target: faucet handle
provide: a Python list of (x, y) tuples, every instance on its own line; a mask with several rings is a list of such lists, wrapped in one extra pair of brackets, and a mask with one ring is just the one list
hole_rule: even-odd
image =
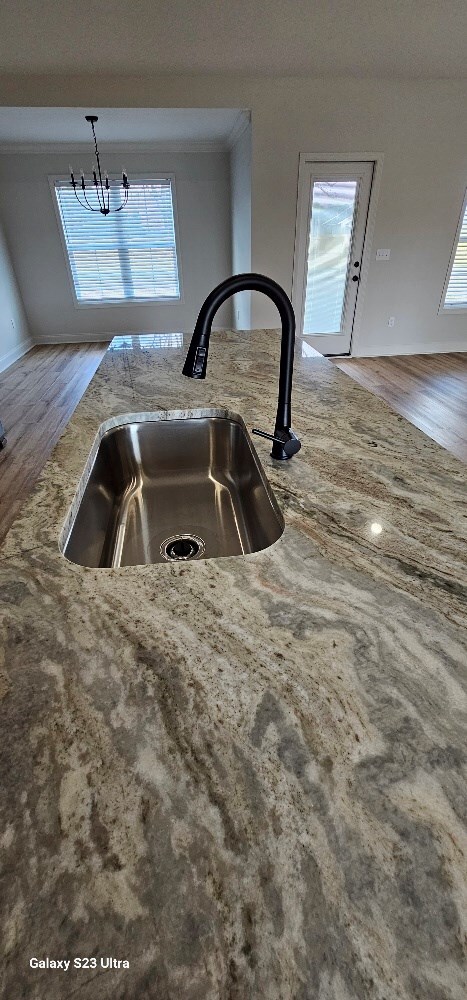
[(301, 443), (297, 436), (289, 429), (285, 429), (282, 431), (276, 431), (275, 434), (270, 434), (253, 427), (252, 433), (272, 441), (275, 445), (280, 447), (273, 447), (271, 454), (272, 457), (279, 460), (285, 460), (292, 457), (301, 449)]

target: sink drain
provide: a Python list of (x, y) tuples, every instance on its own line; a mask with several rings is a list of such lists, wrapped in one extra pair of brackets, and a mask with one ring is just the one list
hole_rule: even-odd
[(205, 551), (205, 544), (201, 538), (195, 535), (185, 534), (172, 536), (164, 541), (161, 545), (160, 550), (164, 559), (171, 561), (187, 561), (199, 558), (203, 556)]

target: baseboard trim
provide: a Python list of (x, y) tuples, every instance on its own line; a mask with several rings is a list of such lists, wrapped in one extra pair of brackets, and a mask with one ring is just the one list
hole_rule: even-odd
[[(86, 343), (97, 343), (110, 341), (116, 336), (127, 336), (150, 335), (155, 333), (164, 335), (174, 333), (181, 333), (191, 337), (193, 330), (185, 331), (179, 329), (175, 331), (157, 328), (150, 330), (142, 330), (121, 332), (97, 333), (93, 334), (89, 333), (65, 335), (61, 337), (51, 335), (39, 336), (35, 336), (34, 345), (60, 345)], [(213, 326), (212, 331), (217, 332), (223, 331), (231, 328)]]
[(4, 371), (8, 368), (28, 352), (34, 345), (32, 340), (21, 341), (19, 345), (0, 357), (0, 373)]
[(429, 345), (415, 344), (393, 344), (390, 348), (386, 347), (372, 348), (352, 353), (351, 357), (357, 358), (376, 357), (385, 357), (405, 355), (415, 355), (434, 354), (457, 353), (467, 352), (467, 337), (461, 341), (454, 341), (448, 342), (444, 341), (431, 343)]
[(116, 335), (113, 333), (88, 333), (80, 335), (69, 335), (62, 337), (58, 337), (53, 335), (47, 336), (35, 336), (35, 344), (39, 346), (44, 345), (59, 345), (86, 343), (97, 343), (110, 341)]

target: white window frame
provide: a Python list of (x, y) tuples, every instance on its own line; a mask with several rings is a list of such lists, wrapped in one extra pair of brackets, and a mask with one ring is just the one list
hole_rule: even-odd
[[(179, 295), (175, 297), (142, 298), (134, 299), (119, 299), (100, 301), (82, 301), (77, 298), (60, 212), (58, 201), (55, 190), (55, 183), (70, 182), (70, 175), (48, 175), (48, 179), (58, 228), (72, 294), (73, 304), (76, 309), (95, 309), (125, 307), (135, 307), (149, 304), (171, 306), (178, 306), (184, 303), (181, 254), (175, 178), (175, 173), (158, 174), (150, 175), (131, 174), (135, 182), (155, 184), (159, 181), (170, 181), (171, 185), (175, 240), (178, 272)], [(121, 175), (109, 175), (109, 181), (121, 181)], [(131, 198), (131, 176), (129, 196)]]
[(454, 240), (448, 267), (438, 310), (438, 315), (444, 315), (464, 313), (467, 311), (467, 301), (465, 305), (446, 305), (445, 300), (454, 263), (465, 213), (467, 206), (467, 188), (466, 188), (459, 217)]

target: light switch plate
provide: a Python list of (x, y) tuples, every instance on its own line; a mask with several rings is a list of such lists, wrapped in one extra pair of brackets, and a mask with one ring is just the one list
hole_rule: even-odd
[(376, 260), (388, 260), (390, 257), (390, 253), (391, 253), (390, 249), (377, 249), (376, 252)]

